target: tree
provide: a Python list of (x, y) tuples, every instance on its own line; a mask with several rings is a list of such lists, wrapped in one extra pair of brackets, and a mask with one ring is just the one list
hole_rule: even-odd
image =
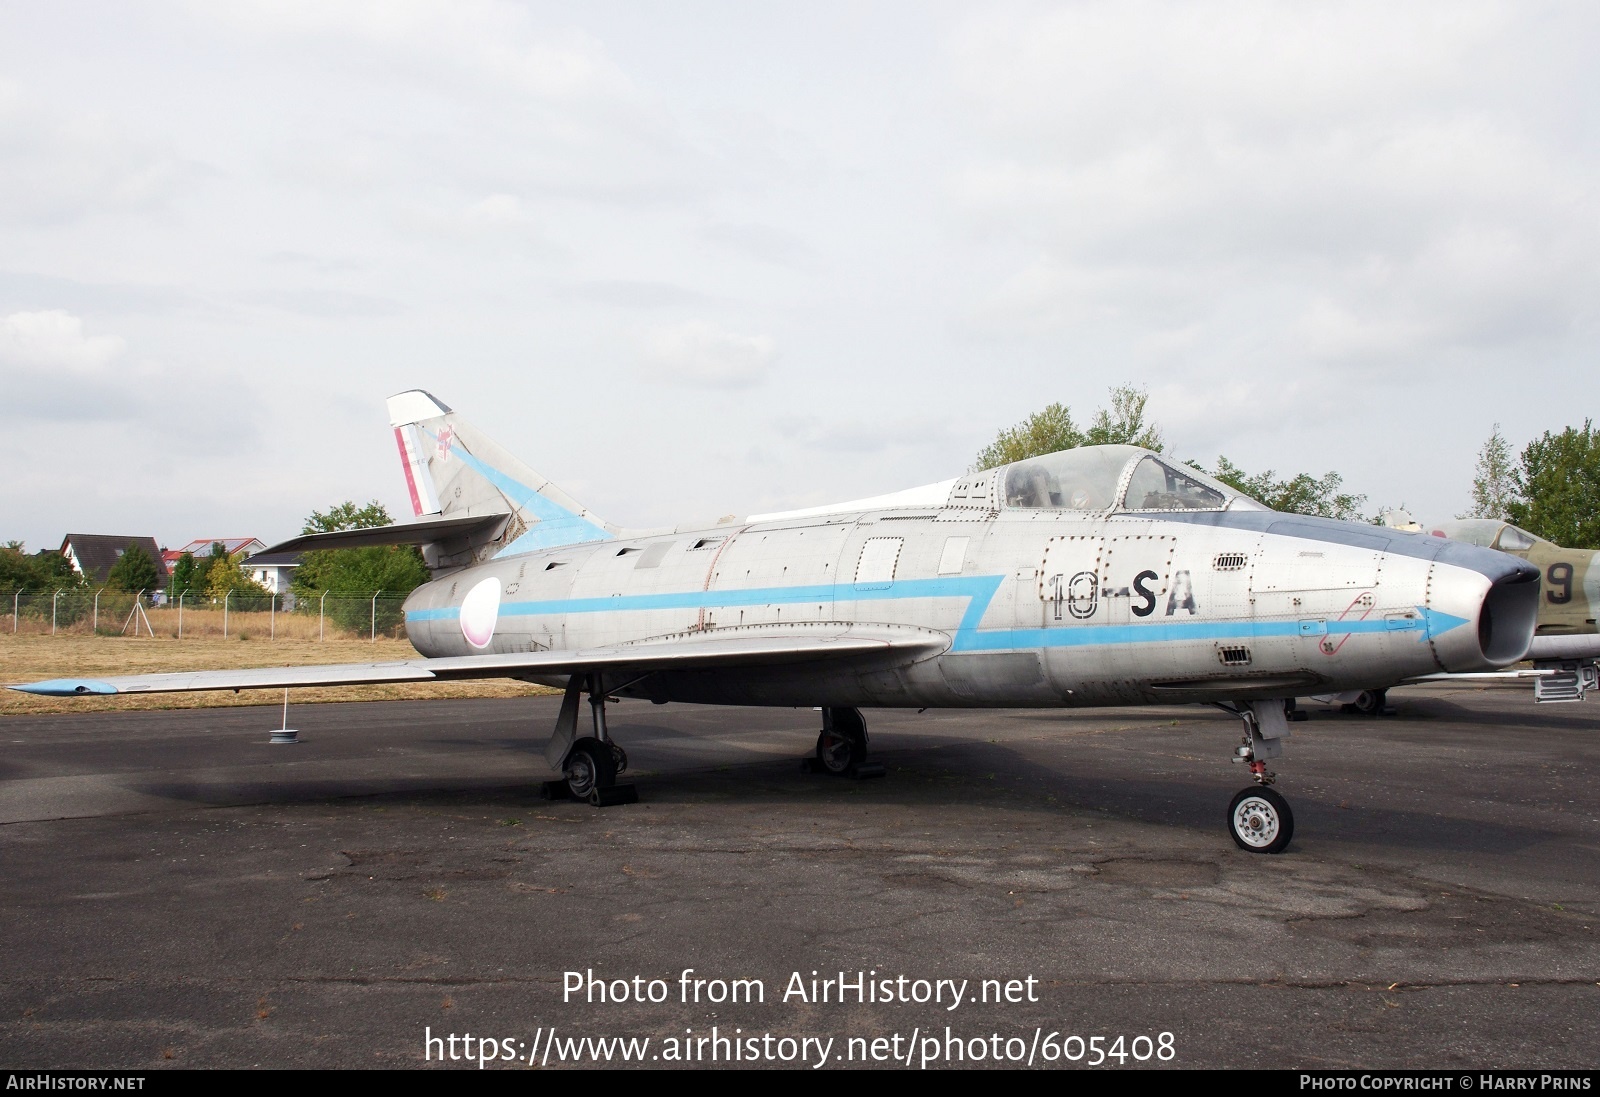
[(1067, 405), (1056, 402), (1013, 426), (1000, 431), (993, 442), (979, 452), (971, 471), (978, 471), (1084, 445), (1121, 443), (1138, 445), (1160, 451), (1162, 444), (1159, 427), (1144, 420), (1147, 393), (1130, 385), (1111, 388), (1111, 409), (1100, 409), (1087, 433), (1078, 428)]
[[(380, 590), (386, 595), (376, 607), (376, 628), (386, 631), (399, 624), (401, 599), (430, 578), (429, 569), (415, 546), (376, 546), (365, 548), (305, 552), (290, 584), (301, 607), (309, 612), (319, 604), (322, 592), (369, 597)], [(392, 521), (383, 505), (375, 501), (359, 508), (350, 500), (322, 512), (314, 510), (303, 526), (303, 533), (334, 532), (391, 525)], [(371, 624), (372, 608), (363, 599), (332, 597), (326, 605), (327, 614), (342, 627), (363, 630)]]
[(181, 591), (204, 587), (204, 572), (192, 552), (184, 551), (178, 558), (173, 567), (169, 582), (170, 590), (175, 597)]
[[(1366, 499), (1365, 495), (1339, 493), (1343, 477), (1331, 471), (1318, 478), (1303, 473), (1286, 480), (1276, 480), (1274, 470), (1269, 469), (1251, 476), (1220, 454), (1211, 475), (1246, 495), (1278, 511), (1348, 520), (1361, 520), (1360, 510)], [(1205, 469), (1192, 461), (1193, 467)]]
[(1587, 419), (1581, 429), (1569, 427), (1556, 436), (1547, 431), (1527, 445), (1520, 456), (1520, 467), (1513, 474), (1516, 496), (1507, 505), (1509, 519), (1517, 525), (1567, 548), (1600, 549), (1600, 434)]
[(0, 590), (12, 592), (23, 590), (42, 592), (48, 590), (85, 588), (90, 585), (87, 578), (77, 573), (66, 558), (59, 551), (47, 550), (29, 555), (21, 541), (10, 541), (0, 549)]
[(1130, 444), (1160, 452), (1164, 447), (1157, 424), (1145, 422), (1145, 410), (1149, 395), (1144, 390), (1125, 385), (1111, 389), (1111, 408), (1098, 411), (1094, 422), (1085, 435), (1085, 445)]
[(1480, 451), (1476, 465), (1472, 491), (1472, 507), (1465, 513), (1457, 515), (1458, 518), (1484, 518), (1510, 521), (1510, 507), (1517, 499), (1516, 471), (1510, 447), (1501, 433), (1499, 424), (1495, 423), (1491, 435)]
[(329, 508), (327, 512), (313, 511), (304, 524), (301, 533), (306, 534), (343, 531), (367, 528), (376, 528), (393, 524), (393, 520), (383, 505), (375, 499), (360, 509), (350, 500)]
[(1085, 436), (1074, 423), (1068, 405), (1053, 403), (1012, 427), (1001, 430), (995, 440), (978, 453), (972, 471), (979, 471), (1061, 450), (1076, 448), (1084, 444)]
[(268, 610), (271, 594), (265, 587), (251, 579), (243, 568), (243, 553), (230, 555), (222, 542), (213, 543), (213, 550), (209, 566), (205, 576), (205, 589), (213, 602), (228, 602), (232, 608), (243, 611)]
[(128, 545), (108, 573), (106, 585), (112, 588), (134, 592), (154, 589), (159, 581), (159, 572), (154, 561), (144, 548), (135, 543)]
[(31, 557), (35, 569), (41, 583), (52, 588), (86, 588), (91, 584), (88, 577), (78, 572), (64, 554), (57, 550), (42, 550)]
[(38, 573), (33, 560), (25, 553), (23, 543), (16, 541), (12, 541), (0, 548), (0, 590), (11, 592), (32, 588), (37, 590), (40, 585)]

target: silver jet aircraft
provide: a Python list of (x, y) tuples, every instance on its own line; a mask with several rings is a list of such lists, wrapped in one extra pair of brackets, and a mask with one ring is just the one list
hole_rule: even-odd
[(308, 686), (497, 676), (550, 684), (566, 690), (545, 758), (565, 778), (551, 790), (603, 804), (634, 799), (633, 786), (616, 783), (627, 757), (607, 728), (606, 699), (622, 696), (665, 702), (820, 707), (823, 718), (812, 767), (827, 774), (861, 774), (869, 767), (863, 707), (1066, 707), (1206, 703), (1238, 715), (1244, 735), (1232, 758), (1248, 767), (1253, 783), (1233, 797), (1226, 816), (1233, 839), (1247, 851), (1279, 853), (1291, 839), (1294, 819), (1267, 766), (1283, 749), (1292, 697), (1393, 683), (1431, 673), (1493, 670), (1523, 658), (1535, 630), (1540, 572), (1526, 562), (1490, 549), (1354, 523), (1276, 513), (1202, 474), (1132, 445), (1067, 450), (888, 496), (701, 527), (631, 532), (604, 521), (511, 456), (426, 392), (412, 390), (389, 399), (390, 415), (417, 521), (385, 528), (299, 537), (270, 552), (418, 543), (436, 576), (405, 602), (406, 631), (423, 658), (402, 662), (54, 680), (13, 688), (58, 695)]

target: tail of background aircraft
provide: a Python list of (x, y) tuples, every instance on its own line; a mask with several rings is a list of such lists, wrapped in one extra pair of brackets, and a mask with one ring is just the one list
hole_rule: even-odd
[(410, 390), (388, 398), (387, 404), (414, 512), (417, 519), (509, 516), (493, 554), (527, 551), (617, 537), (620, 528), (605, 521), (528, 467), (424, 390)]

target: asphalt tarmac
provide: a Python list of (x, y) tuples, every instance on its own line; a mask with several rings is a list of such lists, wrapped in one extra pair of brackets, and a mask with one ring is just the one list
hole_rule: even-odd
[(1593, 1067), (1600, 1063), (1600, 701), (1534, 707), (1529, 689), (1450, 687), (1392, 692), (1397, 715), (1371, 720), (1313, 706), (1275, 767), (1297, 817), (1294, 842), (1280, 857), (1238, 851), (1223, 826), (1226, 803), (1247, 777), (1227, 759), (1239, 736), (1235, 719), (1205, 708), (865, 714), (886, 778), (856, 782), (801, 773), (821, 720), (816, 712), (617, 704), (611, 716), (642, 801), (605, 809), (538, 797), (557, 699), (375, 703), (291, 708), (301, 745), (268, 745), (280, 711), (269, 708), (5, 718), (0, 759), (0, 1063), (7, 1067), (392, 1066), (566, 1066), (625, 1048), (566, 1041), (631, 1036), (640, 1061), (812, 1066), (1087, 1065), (1109, 1050), (1102, 1067)]

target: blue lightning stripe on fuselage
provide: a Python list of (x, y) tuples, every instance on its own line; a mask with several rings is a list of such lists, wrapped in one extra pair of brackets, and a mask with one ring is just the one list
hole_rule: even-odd
[[(547, 499), (535, 489), (503, 473), (474, 456), (458, 442), (453, 442), (449, 452), (490, 483), (515, 506), (531, 512), (539, 521), (496, 555), (501, 556), (594, 541), (613, 539), (613, 535), (601, 527)], [(423, 429), (424, 434), (437, 444), (437, 435)]]
[[(1337, 635), (1405, 631), (1417, 631), (1419, 642), (1467, 623), (1466, 619), (1418, 606), (1418, 617), (1353, 620), (1292, 620), (1246, 621), (1170, 620), (1124, 625), (1080, 625), (1057, 628), (1002, 628), (981, 630), (977, 627), (1004, 579), (1003, 575), (897, 581), (883, 588), (859, 589), (849, 584), (715, 590), (515, 602), (500, 606), (501, 617), (534, 616), (683, 609), (694, 610), (747, 606), (961, 597), (970, 599), (953, 638), (951, 651), (982, 651), (1329, 634)], [(408, 611), (407, 621), (455, 620), (460, 616), (458, 607)]]
[(1279, 637), (1336, 635), (1394, 632), (1418, 632), (1418, 642), (1468, 623), (1466, 619), (1418, 606), (1418, 617), (1353, 620), (1241, 620), (1237, 621), (1167, 620), (1143, 624), (1078, 626), (1055, 628), (974, 630), (964, 644), (952, 645), (965, 650), (996, 650), (1208, 640), (1242, 640)]

